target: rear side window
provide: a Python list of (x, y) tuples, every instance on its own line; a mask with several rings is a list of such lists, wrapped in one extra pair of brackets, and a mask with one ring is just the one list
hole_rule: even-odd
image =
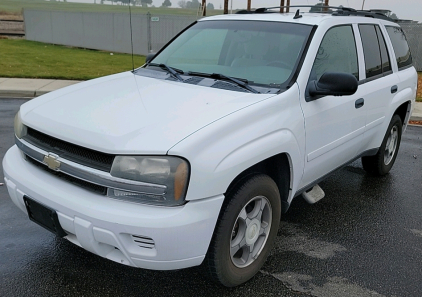
[(380, 75), (385, 74), (391, 70), (391, 65), (385, 41), (380, 29), (379, 26), (373, 25), (359, 25), (359, 29), (363, 45), (365, 62), (366, 76), (367, 79)]
[(391, 66), (390, 57), (388, 53), (388, 52), (385, 40), (383, 35), (379, 27), (380, 26), (376, 26), (376, 30), (379, 44), (380, 48), (381, 58), (382, 63), (382, 67), (383, 73), (385, 73), (392, 70)]
[(398, 27), (386, 26), (387, 31), (390, 37), (392, 43), (397, 61), (398, 67), (399, 69), (412, 65), (412, 58), (409, 46), (408, 45), (405, 35), (402, 29)]

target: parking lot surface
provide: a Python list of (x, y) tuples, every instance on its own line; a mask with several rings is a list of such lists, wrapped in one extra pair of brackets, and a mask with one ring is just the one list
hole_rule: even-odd
[[(52, 234), (30, 221), (11, 201), (4, 186), (0, 186), (0, 296), (328, 296), (332, 297), (363, 296), (422, 296), (422, 252), (422, 126), (409, 126), (403, 137), (399, 154), (391, 173), (381, 178), (366, 175), (359, 160), (338, 171), (320, 184), (327, 196), (316, 204), (310, 205), (300, 198), (296, 198), (282, 220), (275, 246), (266, 263), (256, 277), (240, 287), (229, 289), (215, 285), (206, 279), (200, 267), (174, 271), (150, 271), (123, 266), (92, 254)], [(0, 160), (13, 144), (13, 117), (24, 100), (0, 99)], [(3, 173), (0, 169), (0, 182), (3, 182)]]

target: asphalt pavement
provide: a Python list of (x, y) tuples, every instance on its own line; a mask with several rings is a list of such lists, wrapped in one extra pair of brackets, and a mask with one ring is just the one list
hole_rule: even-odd
[[(205, 278), (201, 267), (172, 271), (150, 271), (121, 265), (92, 254), (50, 233), (32, 222), (11, 201), (4, 186), (0, 186), (0, 296), (211, 296), (289, 296), (350, 297), (363, 296), (420, 297), (422, 290), (422, 182), (422, 126), (409, 126), (403, 136), (399, 154), (392, 170), (387, 176), (380, 178), (367, 175), (358, 160), (337, 172), (320, 184), (327, 196), (314, 205), (308, 205), (301, 197), (294, 200), (288, 212), (283, 217), (274, 248), (262, 270), (250, 281), (240, 287), (229, 289), (213, 284)], [(0, 104), (0, 160), (13, 144), (13, 118), (23, 100), (1, 99)], [(0, 169), (0, 183), (3, 179), (3, 173)]]

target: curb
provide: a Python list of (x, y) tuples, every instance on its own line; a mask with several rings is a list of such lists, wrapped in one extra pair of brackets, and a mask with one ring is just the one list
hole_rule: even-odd
[(37, 79), (15, 78), (0, 78), (0, 97), (7, 97), (32, 98), (37, 97), (48, 93), (52, 91), (60, 89), (64, 87), (72, 85), (81, 82), (79, 81), (68, 80), (48, 79)]
[[(25, 99), (29, 100), (36, 97), (46, 94), (52, 91), (60, 89), (64, 87), (72, 85), (81, 82), (79, 81), (64, 80), (50, 79), (28, 79), (6, 78), (0, 78), (0, 94), (0, 99)], [(410, 121), (422, 121), (422, 102), (417, 102), (413, 111), (413, 113), (410, 117)], [(8, 86), (1, 85), (7, 81)], [(20, 86), (24, 86), (21, 89), (15, 88)]]
[(32, 99), (34, 98), (48, 93), (52, 91), (40, 91), (38, 90), (34, 91), (14, 90), (0, 90), (0, 98), (3, 98), (12, 97), (8, 99), (13, 99), (17, 98), (21, 99), (22, 98)]
[(25, 91), (7, 90), (0, 90), (0, 98), (12, 97), (9, 99), (19, 99), (24, 98), (31, 99), (38, 96), (36, 96), (36, 91)]
[(410, 118), (410, 121), (422, 121), (422, 116), (413, 116), (413, 114)]
[[(0, 100), (3, 99), (23, 99), (30, 100), (36, 97), (49, 93), (51, 91), (37, 91), (7, 90), (0, 90)], [(412, 121), (422, 121), (422, 114), (420, 113), (416, 113), (418, 114), (413, 114), (411, 115), (409, 120)], [(419, 103), (422, 105), (422, 102)]]

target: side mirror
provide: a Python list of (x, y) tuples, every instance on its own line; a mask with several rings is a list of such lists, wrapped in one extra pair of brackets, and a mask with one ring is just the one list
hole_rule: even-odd
[(358, 86), (358, 82), (355, 76), (346, 73), (328, 72), (322, 75), (318, 81), (313, 80), (309, 82), (308, 87), (308, 92), (311, 97), (318, 96), (324, 96), (329, 95), (338, 96), (353, 95), (357, 90)]
[(147, 64), (155, 57), (156, 53), (149, 53), (146, 57), (146, 61), (145, 61)]

